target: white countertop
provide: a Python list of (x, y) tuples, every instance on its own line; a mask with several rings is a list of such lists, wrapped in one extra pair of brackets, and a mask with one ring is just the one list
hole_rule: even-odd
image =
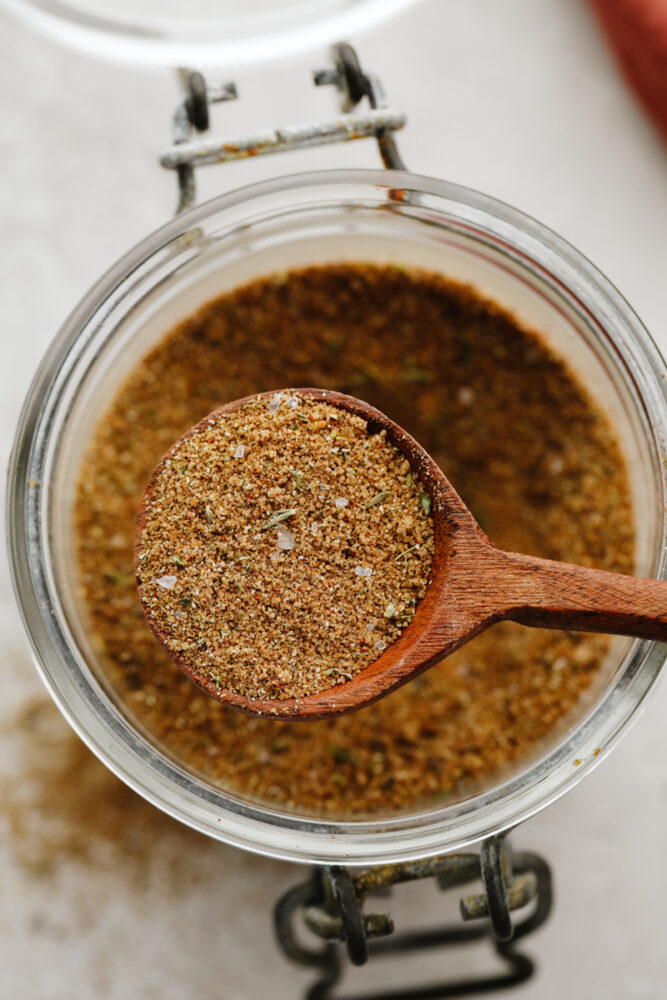
[[(622, 291), (667, 352), (667, 148), (623, 83), (586, 5), (574, 0), (430, 0), (360, 42), (363, 63), (381, 77), (393, 104), (409, 113), (409, 126), (398, 138), (409, 168), (469, 185), (516, 205), (559, 232), (592, 259)], [(135, 242), (168, 218), (175, 202), (175, 180), (155, 164), (168, 139), (169, 121), (178, 90), (171, 75), (127, 70), (61, 50), (0, 15), (0, 112), (3, 330), (0, 339), (0, 445), (6, 462), (17, 414), (33, 371), (63, 318), (100, 273)], [(278, 893), (301, 877), (297, 868), (169, 832), (170, 854), (128, 869), (119, 847), (85, 867), (65, 861), (52, 871), (30, 870), (16, 859), (16, 843), (3, 822), (0, 849), (0, 995), (15, 1000), (87, 1000), (91, 998), (253, 1000), (270, 990), (275, 1000), (298, 997), (311, 977), (293, 970), (273, 944), (269, 908)], [(663, 931), (667, 918), (667, 767), (664, 750), (667, 698), (663, 685), (615, 753), (573, 792), (516, 832), (515, 845), (543, 853), (555, 867), (557, 895), (554, 917), (524, 948), (540, 962), (539, 977), (532, 987), (503, 994), (595, 1000), (663, 1000), (667, 971)], [(327, 61), (320, 54), (237, 76), (242, 99), (215, 112), (219, 128), (265, 127), (315, 116), (331, 108), (331, 97), (310, 86), (309, 70)], [(218, 167), (201, 172), (200, 197), (274, 174), (335, 165), (375, 165), (377, 153), (370, 142)], [(4, 639), (2, 719), (9, 722), (22, 702), (38, 689), (3, 562), (0, 571), (0, 622)], [(362, 971), (359, 982), (399, 982), (413, 973), (430, 980), (494, 965), (486, 950), (432, 955), (396, 971), (396, 961)], [(400, 928), (456, 917), (453, 902), (426, 884), (400, 890), (390, 907)], [(20, 780), (22, 762), (6, 729), (0, 737), (2, 771)], [(182, 855), (188, 845), (194, 857), (185, 864)]]

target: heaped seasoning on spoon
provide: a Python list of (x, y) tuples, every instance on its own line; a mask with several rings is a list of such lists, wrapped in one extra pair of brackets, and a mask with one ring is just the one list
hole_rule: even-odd
[(427, 586), (433, 551), (433, 523), (419, 476), (383, 432), (371, 433), (364, 419), (335, 406), (291, 391), (251, 400), (235, 410), (213, 414), (177, 445), (160, 464), (149, 490), (137, 549), (142, 601), (146, 615), (167, 649), (196, 680), (252, 698), (286, 699), (315, 693), (347, 680), (380, 656), (408, 625)]

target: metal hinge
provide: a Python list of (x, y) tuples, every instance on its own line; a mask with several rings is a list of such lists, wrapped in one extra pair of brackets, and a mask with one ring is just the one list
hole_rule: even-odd
[[(371, 137), (376, 139), (384, 165), (391, 169), (405, 169), (396, 145), (394, 133), (403, 127), (406, 121), (405, 115), (388, 107), (380, 81), (374, 75), (365, 73), (352, 46), (343, 42), (333, 46), (333, 67), (313, 71), (313, 81), (316, 86), (334, 85), (340, 93), (341, 113), (331, 118), (223, 138), (192, 138), (208, 130), (210, 123), (210, 105), (237, 99), (238, 95), (236, 84), (232, 82), (219, 86), (208, 84), (200, 72), (181, 71), (186, 95), (175, 111), (172, 126), (173, 145), (161, 156), (161, 166), (177, 171), (179, 190), (177, 214), (194, 204), (196, 196), (195, 169), (200, 166), (226, 162), (250, 157)], [(367, 106), (359, 107), (365, 101)]]

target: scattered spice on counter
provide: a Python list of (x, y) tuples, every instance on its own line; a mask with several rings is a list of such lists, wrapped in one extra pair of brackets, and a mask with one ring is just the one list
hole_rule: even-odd
[[(500, 622), (410, 684), (358, 712), (330, 720), (288, 723), (245, 716), (198, 691), (160, 647), (145, 621), (134, 581), (133, 545), (135, 522), (144, 486), (161, 456), (185, 431), (222, 403), (281, 385), (317, 385), (361, 396), (415, 436), (438, 462), (494, 542), (506, 549), (629, 573), (634, 564), (634, 521), (625, 464), (614, 430), (573, 373), (536, 334), (471, 289), (432, 274), (361, 264), (314, 267), (251, 283), (219, 298), (173, 329), (140, 361), (110, 402), (83, 460), (75, 508), (82, 605), (95, 658), (130, 718), (174, 760), (216, 786), (244, 798), (308, 816), (385, 816), (450, 802), (499, 781), (559, 737), (606, 674), (605, 660), (612, 646), (608, 637), (523, 628)], [(297, 497), (276, 505), (276, 510), (297, 508)], [(179, 578), (175, 563), (163, 575)], [(291, 516), (277, 526), (289, 529)]]
[(191, 889), (198, 876), (194, 859), (209, 851), (209, 841), (147, 803), (105, 767), (70, 728), (45, 692), (26, 699), (3, 726), (3, 753), (12, 766), (0, 774), (0, 820), (16, 861), (35, 877), (50, 876), (63, 864), (74, 863), (98, 871), (100, 866), (113, 868), (115, 879), (121, 878), (137, 890), (145, 883), (150, 868), (161, 870), (160, 884), (181, 894)]
[(272, 396), (252, 399), (233, 411), (212, 413), (166, 453), (151, 481), (137, 545), (138, 579), (145, 614), (165, 648), (194, 679), (253, 698), (282, 699), (309, 695), (348, 680), (379, 657), (409, 623), (426, 590), (433, 552), (433, 524), (417, 474), (383, 431), (371, 432), (365, 419), (334, 405), (294, 392), (276, 392)]

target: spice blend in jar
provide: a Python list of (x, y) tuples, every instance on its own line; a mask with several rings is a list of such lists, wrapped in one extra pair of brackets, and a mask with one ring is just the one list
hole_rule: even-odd
[(408, 685), (360, 711), (331, 720), (287, 723), (246, 716), (200, 693), (160, 647), (144, 618), (134, 579), (133, 537), (144, 485), (162, 455), (184, 432), (221, 404), (282, 385), (317, 385), (363, 397), (411, 433), (436, 460), (493, 541), (503, 548), (618, 571), (633, 570), (634, 524), (625, 465), (613, 429), (568, 367), (534, 333), (470, 289), (430, 274), (362, 264), (318, 267), (256, 281), (216, 300), (170, 332), (138, 365), (116, 395), (93, 437), (82, 467), (76, 502), (76, 527), (82, 590), (95, 657), (130, 716), (174, 760), (221, 788), (245, 798), (311, 816), (381, 816), (435, 805), (486, 787), (542, 749), (578, 711), (612, 643), (607, 637), (532, 629), (501, 622)]
[(406, 458), (387, 438), (385, 430), (373, 433), (363, 417), (296, 391), (256, 397), (231, 410), (212, 413), (168, 451), (152, 477), (141, 512), (137, 542), (138, 581), (145, 613), (165, 649), (205, 688), (230, 690), (250, 698), (298, 698), (330, 688), (352, 677), (377, 658), (411, 621), (417, 602), (424, 596), (433, 553), (433, 527), (428, 496)]

